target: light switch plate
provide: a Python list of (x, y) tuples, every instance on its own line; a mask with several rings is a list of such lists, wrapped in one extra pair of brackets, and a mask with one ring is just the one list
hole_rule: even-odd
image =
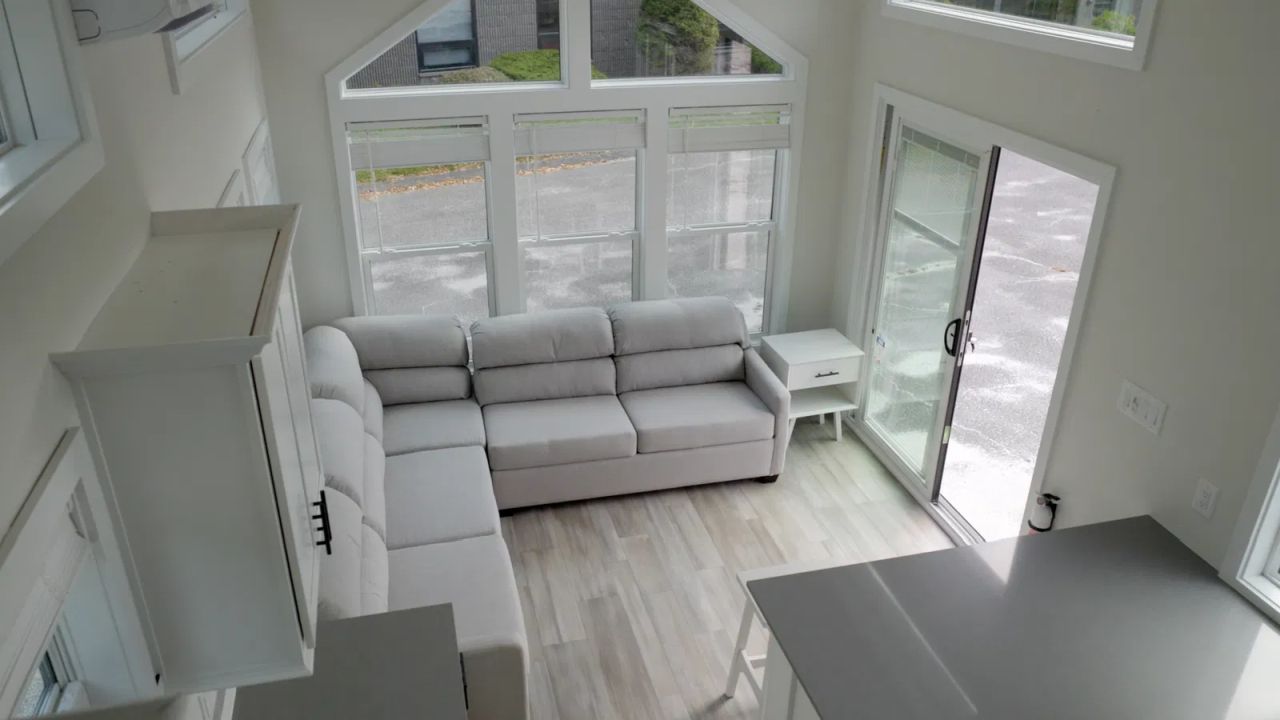
[(1197, 484), (1196, 491), (1192, 501), (1192, 508), (1198, 513), (1206, 518), (1210, 518), (1216, 506), (1216, 500), (1219, 490), (1217, 486), (1205, 479), (1200, 479)]
[(1117, 408), (1124, 414), (1129, 417), (1155, 435), (1160, 435), (1167, 407), (1165, 403), (1147, 391), (1126, 379), (1122, 384), (1121, 392), (1117, 402)]

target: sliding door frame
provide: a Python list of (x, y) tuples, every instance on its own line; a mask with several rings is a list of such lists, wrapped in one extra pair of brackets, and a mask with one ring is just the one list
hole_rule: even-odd
[[(879, 196), (880, 203), (876, 234), (873, 280), (867, 313), (867, 326), (862, 336), (865, 348), (874, 348), (876, 326), (882, 303), (883, 279), (888, 263), (890, 218), (901, 179), (898, 174), (904, 127), (978, 157), (977, 182), (970, 196), (971, 205), (979, 213), (986, 206), (993, 173), (992, 152), (974, 143), (972, 138), (949, 133), (928, 118), (897, 111), (889, 121), (884, 164), (884, 189)], [(873, 445), (879, 454), (894, 456), (897, 477), (915, 493), (918, 489), (930, 503), (938, 497), (937, 467), (941, 460), (941, 449), (945, 442), (945, 419), (942, 413), (936, 415), (930, 427), (920, 472), (916, 474), (891, 440), (874, 432), (864, 410), (862, 419), (867, 445)], [(968, 304), (976, 253), (984, 227), (980, 217), (966, 228), (956, 261), (949, 317), (962, 316)], [(954, 385), (958, 362), (958, 356), (940, 359), (939, 392), (948, 393)], [(875, 363), (865, 362), (858, 387), (865, 388), (860, 406), (869, 407), (870, 379)], [(966, 327), (957, 328), (957, 339), (963, 336)], [(944, 338), (939, 337), (935, 340), (941, 344)]]
[[(1022, 155), (1092, 183), (1098, 188), (1094, 211), (1041, 441), (1034, 467), (1029, 497), (1045, 491), (1054, 483), (1048, 471), (1080, 330), (1088, 305), (1087, 300), (1115, 180), (1115, 167), (883, 84), (875, 84), (871, 111), (872, 123), (866, 143), (866, 163), (853, 280), (849, 297), (846, 334), (866, 341), (874, 323), (877, 309), (883, 251), (881, 225), (889, 194), (885, 182), (892, 175), (887, 130), (902, 114), (934, 126), (948, 129), (944, 136), (959, 139), (970, 145), (992, 147)], [(864, 365), (858, 389), (862, 411), (846, 421), (867, 446), (955, 542), (964, 545), (975, 543), (979, 536), (939, 497), (935, 497), (911, 477), (910, 469), (893, 453), (880, 446), (865, 422), (866, 395), (871, 366), (869, 362)], [(1028, 501), (1023, 518), (1024, 525), (1032, 506)], [(928, 487), (937, 487), (936, 478)]]

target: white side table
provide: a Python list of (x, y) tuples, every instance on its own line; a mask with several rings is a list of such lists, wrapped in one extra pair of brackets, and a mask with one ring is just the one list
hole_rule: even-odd
[(790, 418), (793, 422), (802, 417), (833, 415), (836, 441), (842, 440), (842, 412), (857, 410), (856, 395), (857, 383), (865, 353), (834, 328), (762, 337), (760, 355), (791, 393)]

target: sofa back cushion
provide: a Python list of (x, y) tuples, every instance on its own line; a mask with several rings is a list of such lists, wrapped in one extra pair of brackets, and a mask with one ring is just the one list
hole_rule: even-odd
[(616, 388), (614, 363), (609, 357), (581, 360), (490, 368), (477, 371), (475, 378), (476, 400), (483, 406), (491, 404), (615, 394)]
[(472, 326), (473, 363), (476, 369), (474, 380), (477, 401), (482, 405), (548, 399), (616, 394), (615, 370), (612, 362), (613, 338), (608, 316), (601, 310), (594, 308), (576, 308), (537, 313), (496, 317), (477, 321)]
[(362, 419), (351, 407), (339, 401), (321, 398), (311, 400), (311, 411), (316, 441), (325, 478), (325, 486), (348, 497), (363, 511), (365, 504), (365, 437)]
[(470, 396), (471, 389), (466, 340), (460, 321), (456, 317), (438, 315), (355, 316), (334, 321), (333, 326), (347, 335), (358, 357), (359, 366), (368, 380), (376, 389), (384, 405), (464, 399)]
[(709, 297), (624, 303), (608, 309), (615, 341), (615, 360), (619, 393), (658, 388), (744, 380), (743, 350), (749, 343), (745, 322), (739, 310), (726, 298)]
[(745, 348), (750, 343), (743, 315), (728, 299), (720, 297), (702, 297), (633, 302), (614, 305), (608, 311), (614, 337), (615, 355), (622, 356), (648, 352), (710, 347), (732, 344)]
[(329, 399), (344, 402), (359, 413), (364, 413), (366, 391), (357, 354), (347, 335), (334, 327), (317, 326), (304, 333), (304, 346), (311, 397)]
[(622, 393), (641, 390), (732, 381), (741, 381), (745, 378), (743, 348), (736, 343), (711, 347), (655, 351), (615, 357), (618, 391)]

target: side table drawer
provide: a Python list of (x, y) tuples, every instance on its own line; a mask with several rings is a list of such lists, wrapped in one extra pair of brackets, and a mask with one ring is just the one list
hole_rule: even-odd
[(858, 380), (861, 363), (861, 357), (847, 357), (788, 366), (785, 384), (789, 390), (794, 390), (854, 382)]

